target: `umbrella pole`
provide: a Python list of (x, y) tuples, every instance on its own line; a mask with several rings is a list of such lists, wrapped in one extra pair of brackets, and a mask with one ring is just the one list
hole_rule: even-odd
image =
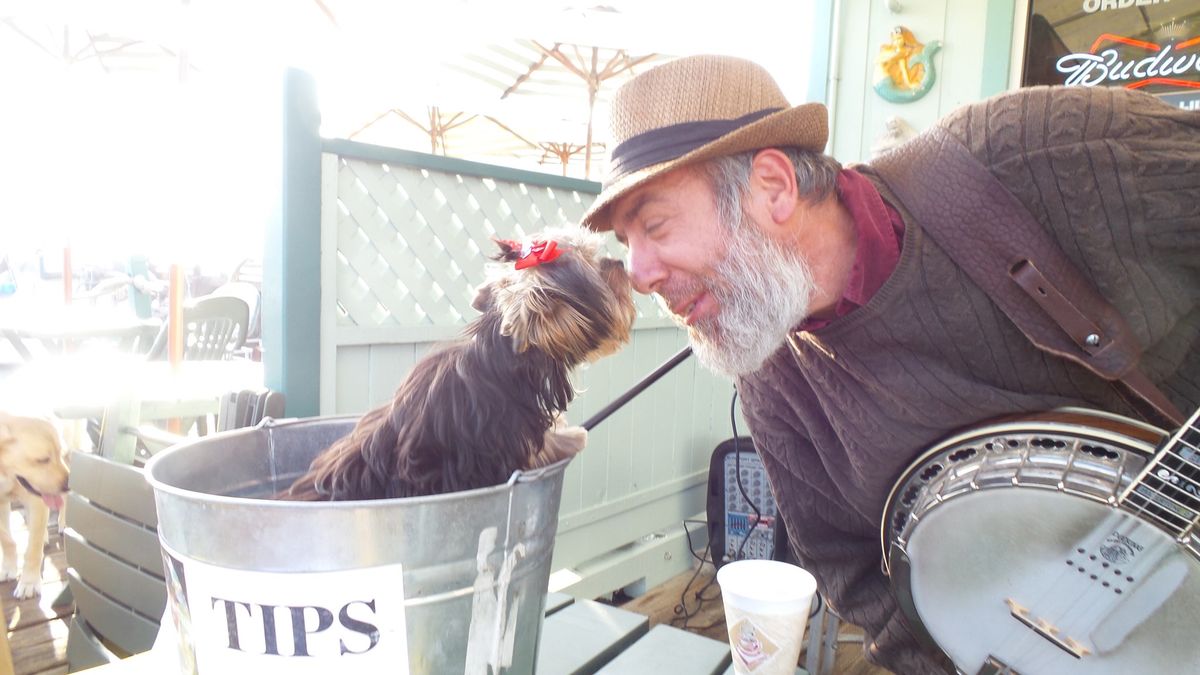
[(599, 82), (597, 70), (598, 48), (592, 47), (592, 58), (591, 77), (588, 81), (589, 101), (588, 117), (585, 152), (585, 179), (590, 179), (590, 167), (592, 155), (593, 129), (593, 121), (595, 101)]
[(430, 154), (437, 154), (439, 140), (441, 140), (444, 149), (444, 140), (442, 137), (442, 131), (440, 123), (440, 113), (437, 107), (434, 106), (427, 109), (429, 117), (429, 129), (431, 145)]
[(585, 155), (585, 179), (590, 179), (590, 166), (592, 154), (593, 130), (593, 118), (595, 99), (595, 89), (589, 93), (589, 108)]
[[(169, 280), (169, 303), (167, 331), (168, 340), (167, 344), (169, 365), (173, 373), (178, 373), (183, 357), (183, 304), (184, 286), (182, 270), (178, 263), (170, 265)], [(169, 418), (167, 422), (167, 428), (171, 433), (180, 434), (182, 425), (180, 418)]]
[(182, 270), (178, 263), (170, 265), (169, 277), (168, 342), (168, 359), (173, 371), (177, 369), (183, 358), (183, 304), (184, 286)]
[(69, 243), (63, 248), (63, 282), (64, 304), (70, 305), (73, 300), (73, 277), (71, 247)]
[[(64, 306), (73, 304), (73, 281), (72, 250), (69, 240), (63, 249), (62, 269)], [(75, 341), (68, 339), (63, 339), (63, 351), (70, 352), (74, 351), (75, 345)]]

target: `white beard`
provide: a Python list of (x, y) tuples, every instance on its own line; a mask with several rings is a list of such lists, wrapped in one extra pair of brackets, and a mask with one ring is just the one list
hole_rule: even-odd
[(718, 303), (718, 313), (687, 327), (693, 350), (703, 365), (714, 372), (733, 378), (754, 372), (784, 343), (790, 330), (807, 317), (815, 288), (810, 268), (806, 261), (794, 253), (784, 249), (761, 233), (756, 224), (746, 219), (729, 238), (731, 243), (726, 256), (714, 269), (713, 280), (704, 285)]

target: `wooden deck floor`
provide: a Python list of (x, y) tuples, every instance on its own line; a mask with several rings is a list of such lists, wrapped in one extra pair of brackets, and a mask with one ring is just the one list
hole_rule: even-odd
[[(12, 596), (17, 581), (0, 582), (0, 599), (3, 603), (6, 622), (16, 675), (59, 675), (67, 673), (66, 645), (69, 619), (73, 611), (73, 604), (54, 606), (54, 602), (66, 586), (65, 575), (66, 562), (61, 537), (56, 534), (56, 529), (52, 524), (46, 547), (46, 558), (43, 570), (43, 584), (41, 596), (19, 601)], [(25, 552), (27, 533), (22, 516), (14, 512), (11, 522), (12, 531), (20, 555)]]

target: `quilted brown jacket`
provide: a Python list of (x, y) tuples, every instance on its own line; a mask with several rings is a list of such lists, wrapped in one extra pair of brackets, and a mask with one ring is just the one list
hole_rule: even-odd
[[(744, 415), (765, 465), (797, 559), (817, 577), (821, 591), (839, 616), (865, 629), (867, 659), (900, 673), (933, 673), (948, 668), (941, 656), (921, 650), (899, 611), (881, 566), (879, 531), (885, 499), (896, 477), (920, 451), (954, 430), (1007, 414), (1076, 404), (1138, 417), (1115, 386), (1078, 365), (1038, 350), (927, 233), (868, 164), (856, 168), (873, 180), (885, 200), (900, 210), (906, 226), (900, 261), (891, 277), (867, 305), (814, 332), (797, 331), (757, 372), (738, 380)], [(1010, 92), (960, 109), (937, 124), (960, 141), (1017, 198), (1100, 293), (1122, 313), (1143, 349), (1142, 370), (1186, 413), (1200, 405), (1200, 127), (1200, 113), (1175, 109), (1145, 94), (1120, 89), (1038, 88)]]

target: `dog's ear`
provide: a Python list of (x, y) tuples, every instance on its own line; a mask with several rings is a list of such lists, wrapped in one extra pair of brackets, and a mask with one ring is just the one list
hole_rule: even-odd
[(492, 298), (492, 284), (484, 284), (479, 287), (471, 304), (472, 307), (478, 311), (485, 312), (491, 304)]
[(494, 260), (506, 262), (514, 262), (521, 257), (522, 246), (520, 242), (511, 240), (497, 239), (493, 239), (500, 251), (494, 256)]
[(0, 421), (0, 449), (3, 449), (17, 442), (17, 440), (11, 428), (6, 422)]
[(573, 360), (588, 352), (592, 321), (572, 303), (556, 296), (560, 292), (529, 284), (522, 284), (520, 288), (509, 287), (505, 289), (513, 294), (510, 301), (501, 303), (503, 314), (501, 332), (513, 338), (519, 353), (533, 346), (555, 359)]

